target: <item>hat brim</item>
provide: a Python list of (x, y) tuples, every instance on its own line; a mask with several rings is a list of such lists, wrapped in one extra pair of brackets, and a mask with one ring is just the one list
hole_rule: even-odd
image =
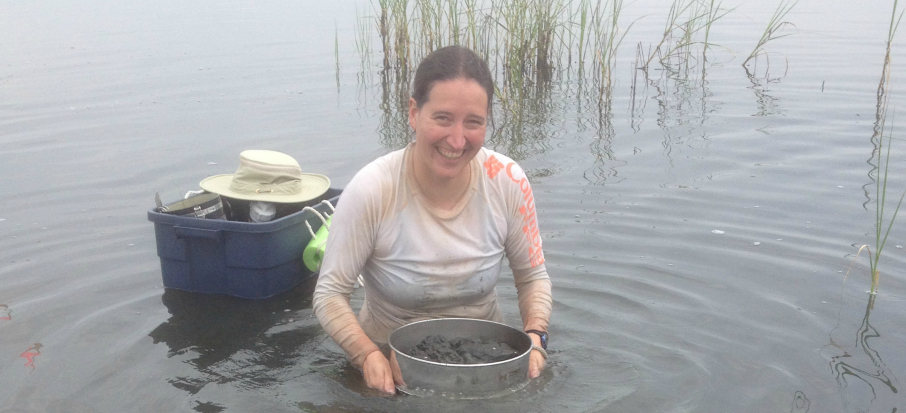
[(218, 194), (222, 196), (243, 200), (282, 203), (296, 203), (308, 201), (317, 198), (325, 193), (330, 188), (330, 181), (328, 177), (320, 174), (303, 173), (301, 176), (300, 192), (292, 194), (266, 193), (249, 194), (236, 192), (230, 189), (230, 185), (234, 174), (227, 174), (217, 175), (206, 178), (199, 183), (199, 186), (206, 191)]

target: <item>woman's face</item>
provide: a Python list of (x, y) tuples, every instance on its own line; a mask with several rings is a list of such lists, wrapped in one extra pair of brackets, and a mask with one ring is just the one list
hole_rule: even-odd
[(415, 161), (422, 164), (415, 169), (426, 172), (431, 180), (443, 180), (462, 176), (469, 170), (465, 169), (484, 143), (488, 112), (488, 97), (484, 89), (474, 80), (463, 78), (436, 82), (429, 93), (427, 101), (419, 109), (414, 99), (410, 99), (409, 112), (409, 122), (415, 133), (416, 141), (414, 151)]

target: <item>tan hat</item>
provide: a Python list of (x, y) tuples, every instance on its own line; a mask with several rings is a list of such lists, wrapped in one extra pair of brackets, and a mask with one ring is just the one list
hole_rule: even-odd
[(202, 180), (199, 185), (204, 190), (227, 197), (245, 200), (284, 203), (294, 203), (307, 201), (319, 197), (329, 189), (330, 181), (328, 177), (320, 174), (302, 173), (301, 168), (294, 158), (284, 153), (267, 150), (247, 150), (240, 153), (240, 165), (235, 174), (215, 175)]

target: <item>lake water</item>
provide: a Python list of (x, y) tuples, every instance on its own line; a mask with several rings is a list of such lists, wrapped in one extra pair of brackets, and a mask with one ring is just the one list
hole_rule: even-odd
[[(524, 139), (494, 140), (488, 144), (519, 159), (532, 178), (554, 299), (549, 368), (519, 393), (491, 400), (461, 401), (374, 397), (312, 315), (308, 285), (271, 299), (255, 301), (164, 290), (152, 224), (145, 218), (157, 192), (173, 201), (208, 175), (234, 172), (242, 149), (274, 149), (294, 155), (306, 171), (326, 174), (341, 188), (362, 165), (399, 145), (386, 130), (377, 65), (363, 67), (355, 46), (357, 17), (374, 13), (369, 2), (281, 1), (116, 2), (107, 0), (0, 2), (0, 412), (474, 411), (591, 412), (894, 412), (906, 406), (902, 378), (906, 378), (906, 223), (895, 224), (881, 258), (879, 292), (871, 301), (868, 259), (858, 246), (874, 244), (877, 89), (882, 73), (891, 8), (889, 2), (802, 0), (785, 19), (796, 24), (796, 34), (767, 43), (772, 65), (749, 76), (741, 65), (761, 34), (776, 4), (753, 1), (725, 2), (735, 9), (713, 25), (709, 64), (677, 78), (654, 65), (645, 73), (633, 69), (636, 45), (650, 46), (660, 40), (669, 4), (653, 0), (626, 3), (622, 28), (635, 21), (618, 52), (609, 113), (604, 117), (575, 78), (562, 77), (528, 122)], [(888, 216), (906, 185), (906, 145), (900, 132), (906, 52), (902, 35), (894, 41), (889, 105), (894, 137), (889, 173)], [(508, 324), (520, 326), (511, 276), (503, 276), (498, 288)]]

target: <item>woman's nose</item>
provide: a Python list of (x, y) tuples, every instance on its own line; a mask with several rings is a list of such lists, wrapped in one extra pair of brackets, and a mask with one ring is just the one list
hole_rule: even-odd
[(459, 150), (464, 148), (466, 140), (464, 135), (465, 131), (464, 125), (460, 122), (456, 122), (451, 128), (450, 134), (447, 140), (447, 142), (451, 147), (453, 149)]

